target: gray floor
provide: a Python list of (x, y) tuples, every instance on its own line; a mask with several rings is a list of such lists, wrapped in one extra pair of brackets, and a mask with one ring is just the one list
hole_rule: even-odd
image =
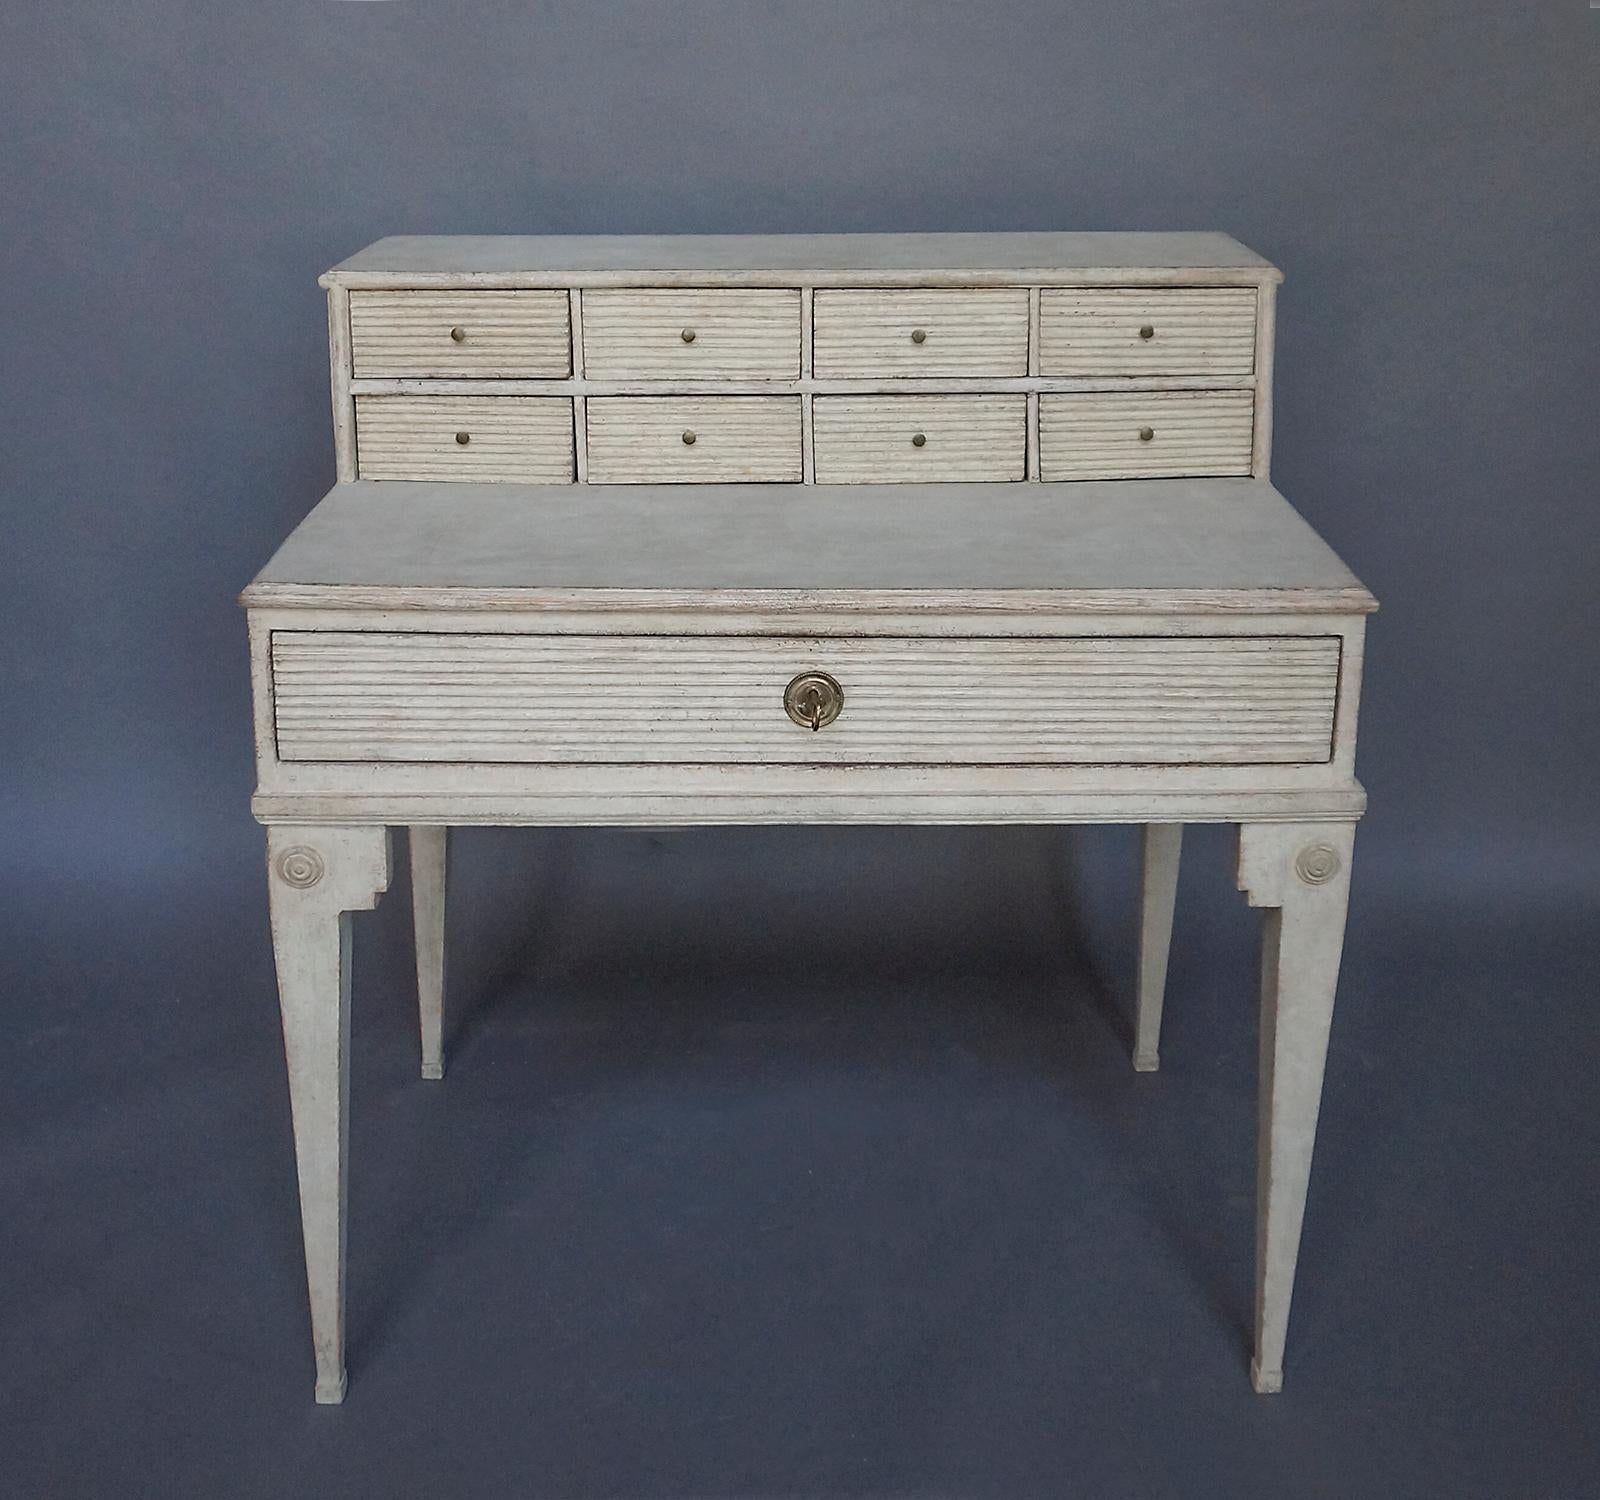
[(451, 1071), (442, 1086), (417, 1079), (404, 878), (357, 930), (349, 1401), (314, 1408), (287, 1109), (253, 829), (213, 885), (140, 896), (35, 888), (7, 905), (7, 1002), (18, 1055), (0, 1140), (3, 1493), (20, 1496), (1079, 1496), (1580, 1497), (1600, 1494), (1594, 1073), (1600, 1050), (1594, 927), (1545, 908), (1470, 910), (1421, 895), (1400, 911), (1360, 869), (1283, 1396), (1255, 1398), (1246, 1379), (1253, 1181), (1253, 920), (1229, 888), (1228, 841), (1219, 829), (1192, 836), (1181, 899), (1163, 1072), (1136, 1077), (1125, 1056), (1133, 841), (1127, 830), (720, 831), (677, 835), (473, 832), (457, 838)]

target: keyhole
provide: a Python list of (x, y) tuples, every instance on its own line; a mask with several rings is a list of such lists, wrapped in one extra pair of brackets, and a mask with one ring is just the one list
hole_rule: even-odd
[(816, 732), (834, 722), (840, 714), (844, 691), (833, 678), (822, 672), (802, 672), (790, 681), (784, 690), (783, 707), (789, 719), (798, 726)]

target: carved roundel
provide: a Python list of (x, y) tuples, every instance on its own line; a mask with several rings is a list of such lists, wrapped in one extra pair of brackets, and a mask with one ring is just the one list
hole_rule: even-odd
[(1341, 870), (1341, 860), (1338, 851), (1327, 843), (1313, 843), (1301, 849), (1295, 858), (1295, 871), (1300, 879), (1309, 885), (1320, 885), (1332, 879)]
[(298, 889), (306, 889), (315, 885), (322, 879), (325, 872), (325, 863), (320, 852), (310, 846), (298, 845), (283, 849), (276, 861), (276, 873), (285, 884)]

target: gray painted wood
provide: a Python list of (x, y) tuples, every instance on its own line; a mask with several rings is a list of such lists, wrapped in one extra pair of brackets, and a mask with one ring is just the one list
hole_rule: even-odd
[(269, 901), (292, 1110), (316, 1372), (315, 1399), (320, 1403), (340, 1403), (346, 1388), (344, 1303), (349, 1102), (350, 995), (352, 948), (348, 913), (373, 906), (390, 881), (391, 855), (388, 831), (380, 827), (321, 828), (274, 824), (267, 838)]
[(1159, 1043), (1180, 862), (1183, 829), (1181, 824), (1149, 823), (1141, 827), (1140, 908), (1136, 984), (1136, 1010), (1134, 1066), (1138, 1072), (1156, 1071), (1159, 1066)]
[(1306, 1201), (1347, 911), (1354, 825), (1243, 825), (1240, 832), (1237, 882), (1252, 906), (1264, 909), (1261, 966), (1255, 1349), (1250, 1376), (1258, 1393), (1281, 1390), (1286, 1334)]
[[(253, 810), (269, 826), (269, 882), (300, 1175), (319, 1401), (342, 1398), (350, 912), (371, 905), (389, 880), (388, 825), (411, 828), (423, 1073), (441, 1074), (447, 830), (452, 824), (1132, 822), (1143, 823), (1136, 1067), (1155, 1066), (1183, 822), (1240, 824), (1239, 886), (1265, 911), (1255, 1388), (1278, 1389), (1345, 911), (1353, 824), (1366, 805), (1353, 765), (1368, 593), (1267, 482), (1277, 270), (1222, 234), (1002, 235), (416, 238), (382, 240), (327, 274), (334, 428), (340, 480), (247, 591), (258, 774)], [(798, 665), (845, 672), (847, 712), (819, 738), (781, 715), (782, 683)], [(922, 411), (929, 426), (917, 457), (968, 452), (975, 484), (906, 467), (901, 418)], [(388, 443), (403, 482), (349, 482)], [(849, 479), (908, 482), (815, 485), (844, 452)], [(1128, 477), (1248, 470), (1250, 479)]]
[(443, 1028), (445, 981), (445, 929), (448, 828), (423, 825), (409, 828), (409, 840), (421, 1046), (421, 1077), (436, 1080), (443, 1077)]
[(993, 289), (825, 289), (814, 294), (814, 372), (821, 378), (939, 377), (1018, 377), (1026, 375), (1029, 356), (1029, 289), (1021, 287)]
[(487, 275), (522, 272), (619, 272), (639, 276), (654, 272), (937, 272), (988, 268), (1006, 272), (1105, 269), (1114, 271), (1233, 269), (1267, 280), (1279, 276), (1269, 262), (1224, 233), (1018, 232), (1010, 233), (600, 236), (394, 236), (377, 241), (329, 270), (325, 281), (352, 281), (364, 276)]
[(738, 288), (669, 290), (649, 288), (629, 290), (592, 290), (586, 300), (584, 314), (584, 366), (587, 379), (598, 381), (666, 380), (675, 383), (697, 380), (759, 381), (797, 378), (800, 372), (801, 300), (799, 291)]
[(765, 483), (798, 483), (801, 478), (801, 400), (794, 396), (677, 396), (588, 398), (586, 426), (589, 484), (658, 484), (701, 485), (757, 481)]
[(378, 480), (531, 483), (562, 483), (574, 477), (574, 413), (570, 400), (541, 397), (441, 397), (415, 396), (356, 396), (358, 467), (363, 478)]
[(1042, 292), (1040, 319), (1040, 369), (1049, 375), (1114, 375), (1250, 374), (1253, 369), (1257, 321), (1256, 294), (1237, 288), (1047, 289)]
[(354, 377), (565, 377), (572, 372), (572, 352), (568, 297), (564, 291), (468, 291), (357, 291), (350, 296), (350, 324)]
[[(389, 463), (361, 463), (360, 478), (609, 482), (814, 482), (812, 397), (918, 394), (1022, 395), (1023, 467), (974, 461), (986, 432), (942, 434), (953, 461), (906, 466), (903, 453), (858, 444), (833, 477), (854, 482), (1111, 478), (1266, 473), (1270, 424), (1261, 419), (1252, 445), (1249, 407), (1262, 419), (1270, 403), (1271, 292), (1278, 273), (1222, 235), (982, 234), (723, 238), (553, 238), (384, 242), (323, 279), (330, 290), (330, 360), (340, 478), (352, 478), (350, 397), (427, 397), (446, 436), (464, 428), (473, 396), (561, 396), (573, 400), (575, 452), (549, 470), (457, 462), (437, 452), (437, 434), (414, 455), (402, 435)], [(798, 462), (759, 452), (774, 441), (752, 442), (749, 464), (660, 452), (660, 435), (646, 430), (653, 405), (622, 406), (615, 397), (744, 399), (756, 393), (800, 396)], [(1158, 449), (1127, 453), (1122, 408), (1108, 409), (1109, 433), (1091, 405), (1046, 408), (1045, 393), (1142, 390), (1236, 395), (1244, 426), (1191, 402), (1182, 421), (1169, 406)], [(1203, 450), (1212, 421), (1236, 430), (1225, 462)], [(416, 269), (370, 269), (391, 255), (397, 266), (416, 253)], [(1046, 265), (1027, 265), (1036, 253), (1058, 257)], [(583, 294), (591, 303), (584, 349)], [(608, 420), (590, 421), (591, 402)]]
[(815, 473), (824, 482), (857, 483), (946, 483), (968, 481), (1020, 481), (1025, 477), (1026, 397), (1021, 394), (941, 394), (937, 395), (821, 396), (814, 398)]
[[(1341, 643), (1337, 635), (1080, 638), (844, 639), (288, 630), (273, 633), (274, 730), (280, 761), (580, 764), (940, 765), (945, 764), (1325, 764), (1330, 760)], [(804, 730), (783, 709), (787, 682), (806, 671), (828, 672), (843, 687), (845, 708), (823, 734)]]
[(1350, 570), (1270, 485), (1251, 479), (1020, 485), (768, 486), (538, 486), (357, 482), (336, 487), (287, 540), (244, 596), (247, 605), (282, 600), (275, 587), (312, 585), (370, 589), (625, 590), (696, 593), (706, 608), (724, 591), (959, 591), (976, 609), (1017, 591), (1201, 592), (1250, 596), (1261, 605), (1363, 611), (1376, 606)]
[(1106, 480), (1139, 478), (1244, 476), (1251, 472), (1253, 399), (1249, 391), (1046, 394), (1040, 396), (1040, 467), (1044, 480)]

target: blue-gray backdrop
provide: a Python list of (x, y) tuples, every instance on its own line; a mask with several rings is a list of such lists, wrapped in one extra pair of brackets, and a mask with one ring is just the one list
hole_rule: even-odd
[[(291, 0), (60, 0), (0, 9), (3, 712), (0, 716), (0, 999), (13, 1062), (0, 1107), (0, 1423), (10, 1436), (0, 1488), (16, 1494), (1595, 1494), (1597, 1027), (1600, 459), (1599, 12), (1578, 0), (1085, 2), (904, 0)], [(1184, 880), (1164, 1073), (1146, 1081), (1124, 1071), (1132, 836), (1123, 830), (472, 832), (458, 840), (452, 1080), (415, 1082), (403, 884), (359, 929), (350, 1404), (314, 1412), (252, 783), (243, 623), (232, 597), (332, 480), (320, 270), (386, 232), (792, 231), (1043, 228), (1224, 228), (1282, 265), (1275, 479), (1384, 601), (1371, 631), (1360, 770), (1371, 791), (1284, 1397), (1248, 1393), (1253, 942), (1219, 830), (1193, 837)]]

